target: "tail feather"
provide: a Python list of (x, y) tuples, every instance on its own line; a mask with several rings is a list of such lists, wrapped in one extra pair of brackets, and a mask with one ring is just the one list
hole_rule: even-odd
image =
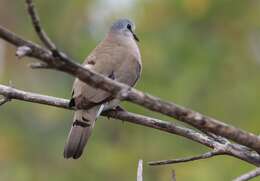
[[(74, 157), (72, 158), (76, 159), (80, 157), (82, 153), (89, 136), (90, 136), (90, 131), (92, 130), (86, 130), (89, 128), (85, 128), (81, 126), (75, 126), (75, 125), (71, 127), (71, 131), (70, 131), (68, 139), (64, 149), (64, 157), (67, 158)], [(86, 134), (87, 132), (88, 134), (88, 135)]]
[(85, 146), (91, 134), (93, 128), (95, 124), (95, 121), (98, 115), (98, 113), (103, 106), (95, 107), (90, 110), (77, 110), (74, 115), (73, 125), (72, 126), (67, 140), (65, 146), (63, 156), (64, 154), (64, 158), (72, 158), (76, 159), (80, 157), (82, 154)]

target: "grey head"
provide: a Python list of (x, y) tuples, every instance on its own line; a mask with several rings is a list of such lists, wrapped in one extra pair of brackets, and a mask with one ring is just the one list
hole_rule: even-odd
[(135, 25), (131, 20), (127, 19), (119, 19), (113, 23), (110, 29), (110, 31), (122, 34), (126, 36), (130, 36), (134, 38), (136, 41), (140, 41), (139, 40), (138, 38), (134, 32), (135, 28)]

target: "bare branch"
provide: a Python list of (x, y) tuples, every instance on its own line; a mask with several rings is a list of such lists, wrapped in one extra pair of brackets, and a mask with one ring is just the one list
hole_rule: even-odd
[(143, 160), (139, 160), (138, 164), (137, 175), (137, 181), (143, 181)]
[(260, 175), (260, 168), (257, 168), (249, 172), (244, 174), (245, 175), (240, 176), (233, 180), (234, 181), (246, 181), (254, 178)]
[(33, 4), (32, 0), (26, 0), (27, 7), (28, 11), (28, 15), (29, 14), (34, 28), (38, 36), (45, 46), (53, 52), (54, 55), (57, 51), (55, 44), (52, 42), (45, 32), (41, 26), (40, 21), (40, 19), (35, 9), (34, 2)]
[(20, 46), (22, 47), (18, 47), (16, 53), (16, 55), (19, 59), (25, 57), (23, 56), (28, 56), (32, 51), (30, 47), (26, 46)]
[[(223, 141), (220, 141), (202, 133), (197, 132), (191, 129), (186, 128), (178, 126), (173, 123), (164, 121), (149, 117), (136, 114), (121, 110), (122, 111), (114, 110), (110, 110), (102, 113), (102, 115), (120, 120), (123, 120), (131, 123), (140, 125), (156, 129), (173, 134), (183, 137), (201, 144), (214, 149), (218, 148), (220, 150), (222, 149), (225, 155), (229, 155), (245, 161), (256, 166), (260, 166), (260, 155), (248, 149), (243, 146), (236, 144), (229, 143), (227, 139), (224, 143), (224, 139), (220, 139)], [(30, 102), (48, 105), (59, 107), (67, 109), (76, 109), (69, 107), (69, 100), (48, 96), (27, 92), (13, 88), (8, 86), (0, 85), (0, 95), (6, 96), (11, 99), (15, 99)]]
[(191, 157), (176, 159), (168, 160), (154, 161), (148, 162), (149, 165), (154, 166), (170, 164), (174, 164), (179, 163), (188, 162), (198, 160), (210, 158), (218, 155), (222, 155), (226, 153), (227, 152), (225, 152), (218, 150), (212, 150), (214, 151), (207, 152), (201, 155)]
[(70, 109), (68, 105), (69, 101), (65, 99), (56, 98), (54, 97), (37, 94), (23, 91), (21, 90), (16, 89), (12, 87), (1, 85), (0, 86), (0, 94), (10, 99), (14, 99), (21, 100), (29, 102), (38, 103), (46, 105), (52, 105), (50, 106), (60, 107), (68, 109)]
[[(260, 138), (253, 134), (234, 127), (226, 124), (215, 119), (205, 116), (199, 113), (175, 104), (170, 102), (161, 100), (161, 99), (144, 93), (133, 88), (129, 88), (128, 86), (110, 79), (93, 71), (83, 67), (76, 63), (62, 52), (56, 56), (52, 54), (47, 50), (42, 48), (38, 45), (25, 40), (6, 29), (0, 26), (0, 37), (5, 40), (16, 46), (27, 46), (31, 48), (32, 52), (28, 56), (34, 57), (39, 59), (55, 69), (65, 72), (73, 76), (75, 76), (81, 80), (96, 88), (99, 88), (109, 92), (114, 96), (118, 96), (122, 98), (122, 100), (126, 100), (131, 102), (142, 106), (153, 111), (158, 112), (184, 122), (195, 127), (200, 130), (210, 132), (215, 134), (232, 140), (242, 145), (244, 145), (257, 151), (260, 152)], [(28, 8), (31, 14), (31, 17), (34, 17), (36, 22), (37, 22), (36, 12), (31, 11), (35, 9), (32, 6), (32, 0), (27, 0)]]

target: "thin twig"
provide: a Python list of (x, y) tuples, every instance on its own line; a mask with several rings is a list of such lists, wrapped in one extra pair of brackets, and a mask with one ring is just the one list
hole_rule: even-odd
[(214, 151), (207, 152), (203, 154), (196, 156), (184, 158), (174, 159), (168, 160), (154, 161), (148, 162), (149, 165), (154, 166), (170, 164), (182, 163), (187, 162), (198, 160), (210, 158), (218, 155), (222, 155), (226, 153), (225, 152), (219, 151), (218, 151), (212, 150)]
[[(260, 166), (260, 155), (248, 149), (241, 145), (230, 143), (229, 144), (228, 140), (224, 143), (220, 142), (217, 140), (209, 136), (202, 133), (197, 132), (191, 129), (175, 125), (174, 123), (168, 122), (153, 118), (125, 111), (110, 110), (102, 113), (102, 115), (107, 117), (125, 121), (135, 124), (140, 125), (147, 127), (156, 129), (183, 137), (206, 146), (210, 148), (222, 150), (227, 155), (232, 156), (245, 161), (256, 166)], [(69, 107), (69, 100), (48, 96), (38, 94), (24, 91), (13, 88), (8, 86), (0, 85), (0, 94), (8, 97), (11, 99), (15, 99), (30, 102), (48, 105), (68, 109), (76, 109)]]
[(260, 176), (260, 168), (257, 168), (253, 170), (240, 176), (233, 180), (234, 181), (246, 181), (254, 178), (258, 176)]
[(35, 9), (34, 2), (33, 4), (32, 0), (26, 0), (27, 7), (28, 13), (29, 14), (34, 28), (38, 36), (43, 43), (46, 47), (47, 48), (51, 50), (54, 54), (57, 53), (57, 49), (55, 45), (48, 36), (45, 32), (41, 26), (40, 21), (40, 19), (38, 15), (36, 10)]
[(143, 160), (139, 160), (138, 164), (137, 175), (137, 181), (143, 181)]

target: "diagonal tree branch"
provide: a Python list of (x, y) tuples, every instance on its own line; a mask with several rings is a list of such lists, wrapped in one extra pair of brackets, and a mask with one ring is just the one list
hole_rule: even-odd
[(240, 176), (233, 180), (234, 181), (247, 181), (256, 177), (260, 175), (260, 168), (259, 167), (251, 171)]
[(55, 45), (50, 39), (42, 28), (41, 29), (40, 19), (35, 9), (34, 2), (33, 4), (32, 0), (26, 0), (27, 8), (29, 16), (30, 15), (33, 26), (35, 30), (35, 31), (40, 39), (46, 47), (47, 48), (53, 52), (53, 54), (55, 54), (57, 53), (57, 49)]
[[(221, 138), (216, 139), (207, 135), (195, 131), (191, 129), (178, 126), (170, 122), (168, 122), (149, 117), (136, 114), (125, 111), (110, 110), (102, 113), (102, 115), (120, 120), (126, 121), (130, 123), (141, 125), (147, 127), (156, 129), (173, 134), (183, 137), (201, 144), (216, 150), (220, 150), (226, 155), (232, 156), (245, 161), (256, 166), (260, 166), (260, 155), (252, 151), (247, 148), (237, 144), (233, 144), (229, 142), (225, 139), (219, 139)], [(24, 91), (13, 88), (8, 86), (0, 85), (0, 95), (7, 96), (10, 100), (15, 99), (29, 102), (36, 103), (58, 107), (68, 109), (76, 109), (69, 107), (69, 100), (48, 96), (38, 94)]]

